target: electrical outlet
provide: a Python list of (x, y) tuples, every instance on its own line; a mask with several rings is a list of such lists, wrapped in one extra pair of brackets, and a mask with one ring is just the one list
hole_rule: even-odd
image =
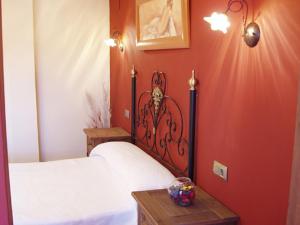
[(127, 109), (125, 109), (124, 112), (124, 117), (128, 119), (130, 118), (130, 111)]
[(227, 166), (226, 166), (222, 164), (217, 161), (214, 161), (213, 164), (213, 173), (218, 176), (225, 180), (226, 182), (228, 178), (228, 170)]

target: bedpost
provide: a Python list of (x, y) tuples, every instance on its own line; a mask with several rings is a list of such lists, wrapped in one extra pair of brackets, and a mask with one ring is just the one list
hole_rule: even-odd
[(195, 122), (196, 116), (196, 100), (197, 94), (196, 87), (198, 82), (197, 81), (195, 77), (195, 70), (193, 70), (191, 79), (189, 80), (190, 90), (190, 95), (189, 124), (189, 145), (188, 164), (188, 175), (191, 180), (195, 179), (194, 178), (194, 157), (195, 139), (195, 128), (196, 120)]
[(136, 107), (136, 75), (137, 73), (135, 69), (135, 68), (134, 64), (131, 71), (131, 83), (132, 89), (131, 96), (132, 94), (131, 115), (131, 141), (134, 145), (135, 144), (136, 126)]

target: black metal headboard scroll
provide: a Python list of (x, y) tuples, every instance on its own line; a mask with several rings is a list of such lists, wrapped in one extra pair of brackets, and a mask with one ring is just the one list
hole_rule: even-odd
[[(165, 73), (154, 71), (151, 82), (151, 90), (142, 92), (138, 99), (137, 108), (136, 107), (136, 77), (137, 73), (134, 67), (131, 72), (132, 82), (132, 110), (131, 133), (132, 142), (142, 146), (141, 147), (165, 166), (178, 176), (189, 176), (192, 180), (194, 177), (194, 157), (195, 129), (196, 91), (195, 87), (197, 83), (194, 72), (192, 77), (189, 82), (190, 86), (190, 106), (189, 129), (189, 133), (188, 142), (184, 137), (184, 131), (183, 116), (180, 108), (176, 101), (165, 93), (167, 84)], [(187, 167), (178, 166), (183, 159)]]

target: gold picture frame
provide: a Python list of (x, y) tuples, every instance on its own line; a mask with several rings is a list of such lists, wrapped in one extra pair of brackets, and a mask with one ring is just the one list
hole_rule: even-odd
[(136, 0), (136, 43), (137, 49), (142, 50), (172, 49), (179, 48), (189, 48), (190, 40), (190, 27), (189, 4), (189, 0)]

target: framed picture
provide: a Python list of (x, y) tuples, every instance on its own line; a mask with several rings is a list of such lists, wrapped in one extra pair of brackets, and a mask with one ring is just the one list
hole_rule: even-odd
[(184, 48), (188, 48), (190, 39), (189, 34), (190, 25), (189, 20), (189, 0), (136, 0), (136, 30), (137, 34), (136, 45), (138, 49), (143, 50), (165, 49)]

